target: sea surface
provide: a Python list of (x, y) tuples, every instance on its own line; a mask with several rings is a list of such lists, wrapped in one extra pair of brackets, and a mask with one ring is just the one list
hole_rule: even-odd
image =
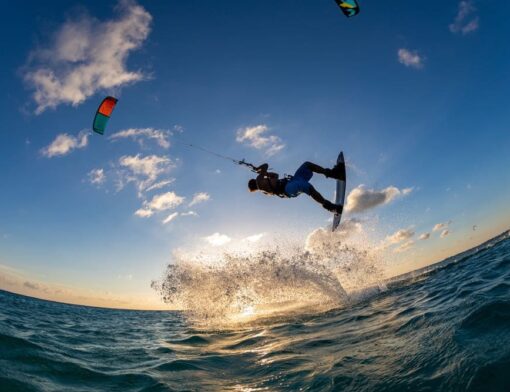
[(469, 251), (428, 268), (388, 281), (385, 288), (345, 307), (318, 314), (300, 314), (225, 329), (194, 327), (183, 312), (122, 311), (61, 304), (39, 300), (0, 291), (0, 391), (331, 391), (510, 391), (510, 240), (507, 233)]

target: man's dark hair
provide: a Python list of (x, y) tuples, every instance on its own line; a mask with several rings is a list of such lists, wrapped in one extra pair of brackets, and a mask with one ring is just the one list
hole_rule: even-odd
[(250, 179), (248, 183), (248, 187), (251, 192), (258, 190), (258, 188), (257, 183), (255, 179)]

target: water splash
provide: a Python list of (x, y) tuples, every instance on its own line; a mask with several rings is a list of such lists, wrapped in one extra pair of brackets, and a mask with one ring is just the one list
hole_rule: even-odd
[[(193, 321), (207, 324), (240, 322), (291, 313), (318, 312), (345, 306), (359, 298), (359, 291), (375, 285), (383, 278), (382, 269), (378, 266), (377, 257), (369, 247), (344, 243), (341, 233), (333, 236), (320, 228), (309, 236), (305, 246), (297, 246), (284, 249), (278, 247), (249, 254), (243, 254), (239, 252), (227, 252), (213, 259), (208, 255), (195, 257), (176, 255), (173, 263), (168, 266), (163, 278), (152, 285), (161, 295), (163, 301), (174, 307), (184, 310)], [(331, 245), (332, 239), (339, 241)], [(329, 241), (329, 247), (324, 244)]]

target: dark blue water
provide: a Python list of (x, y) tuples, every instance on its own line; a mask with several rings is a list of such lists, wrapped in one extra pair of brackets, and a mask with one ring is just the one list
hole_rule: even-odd
[(327, 391), (510, 391), (510, 240), (506, 234), (479, 248), (435, 266), (388, 283), (388, 290), (347, 308), (313, 316), (282, 318), (260, 325), (221, 331), (200, 330), (190, 327), (184, 315), (177, 312), (155, 312), (121, 311), (66, 305), (37, 300), (0, 291), (0, 391), (186, 391), (278, 391), (282, 390)]

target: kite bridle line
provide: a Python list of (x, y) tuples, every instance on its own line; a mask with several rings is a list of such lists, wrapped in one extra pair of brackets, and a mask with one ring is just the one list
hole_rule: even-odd
[(250, 163), (245, 161), (245, 159), (239, 160), (216, 152), (197, 145), (178, 140), (173, 140), (180, 144), (184, 145), (188, 147), (196, 149), (209, 154), (217, 157), (223, 159), (230, 161), (241, 166), (245, 166), (249, 168), (252, 172), (257, 173), (257, 167)]

